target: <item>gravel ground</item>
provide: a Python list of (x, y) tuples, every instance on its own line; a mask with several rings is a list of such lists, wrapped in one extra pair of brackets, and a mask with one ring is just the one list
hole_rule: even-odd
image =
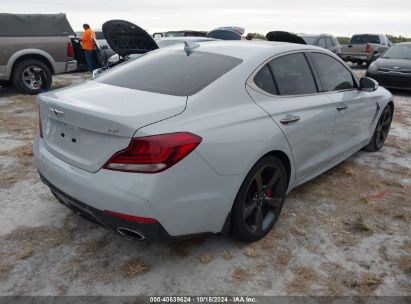
[[(411, 150), (411, 94), (394, 91), (396, 110), (393, 124), (386, 146), (378, 153), (359, 152), (332, 170), (296, 189), (287, 197), (283, 213), (274, 229), (266, 238), (251, 245), (240, 243), (225, 237), (218, 236), (168, 244), (145, 244), (124, 239), (75, 215), (57, 202), (39, 179), (33, 161), (31, 145), (37, 129), (37, 107), (34, 96), (17, 95), (12, 89), (0, 88), (0, 290), (0, 295), (126, 295), (187, 294), (307, 295), (411, 295)], [(54, 77), (54, 88), (80, 82), (90, 76), (86, 74), (68, 74)], [(363, 76), (364, 68), (355, 68), (356, 73)]]

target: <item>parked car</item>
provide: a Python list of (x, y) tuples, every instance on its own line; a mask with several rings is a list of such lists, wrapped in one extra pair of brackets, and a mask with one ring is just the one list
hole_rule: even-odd
[(362, 148), (371, 151), (380, 150), (388, 134), (394, 108), (391, 94), (370, 78), (358, 79), (346, 64), (336, 56), (318, 47), (287, 43), (218, 41), (197, 43), (191, 49), (178, 45), (150, 52), (136, 60), (116, 67), (83, 84), (39, 95), (40, 132), (35, 141), (34, 153), (41, 178), (60, 202), (88, 218), (125, 236), (139, 240), (173, 239), (206, 233), (231, 232), (243, 241), (255, 241), (267, 234), (280, 216), (286, 193), (331, 168)]
[(399, 43), (394, 45), (383, 54), (384, 55), (370, 65), (367, 71), (367, 75), (379, 82), (380, 85), (389, 88), (411, 90), (411, 42)]
[(74, 55), (73, 44), (68, 35), (74, 34), (65, 14), (12, 14), (0, 13), (0, 82), (13, 85), (21, 92), (27, 94), (37, 94), (43, 90), (48, 90), (52, 82), (52, 74), (59, 74), (75, 70), (77, 65)]
[(328, 50), (334, 53), (341, 58), (342, 54), (341, 52), (342, 50), (341, 46), (338, 41), (333, 35), (327, 34), (311, 35), (313, 34), (297, 34), (305, 40), (306, 44), (311, 45), (318, 46)]
[(353, 35), (348, 44), (342, 46), (342, 57), (344, 61), (349, 61), (361, 65), (365, 62), (367, 66), (368, 66), (386, 51), (392, 44), (386, 36), (382, 34), (357, 34)]
[(207, 32), (203, 31), (183, 30), (181, 31), (176, 31), (158, 32), (154, 33), (152, 37), (155, 38), (174, 37), (206, 37)]
[[(109, 46), (106, 40), (102, 31), (94, 31), (96, 35), (96, 41), (95, 39), (96, 49), (96, 53), (97, 63), (98, 67), (104, 67), (107, 63), (110, 57), (114, 55), (115, 53)], [(83, 32), (80, 31), (76, 32), (76, 37), (71, 38), (73, 42), (75, 53), (75, 58), (78, 63), (78, 70), (83, 71), (88, 70), (88, 66), (85, 57), (84, 52), (82, 48), (80, 40), (77, 37), (81, 38)]]

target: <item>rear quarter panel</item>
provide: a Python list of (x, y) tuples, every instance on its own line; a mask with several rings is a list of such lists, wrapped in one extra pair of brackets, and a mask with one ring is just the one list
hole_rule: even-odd
[[(238, 175), (245, 176), (251, 168), (261, 157), (270, 152), (276, 150), (284, 152), (289, 158), (292, 169), (291, 176), (293, 176), (293, 164), (292, 155), (288, 144), (282, 132), (266, 112), (255, 104), (246, 91), (245, 86), (246, 77), (243, 81), (230, 81), (228, 74), (221, 78), (226, 78), (213, 83), (202, 91), (188, 98), (187, 108), (182, 114), (140, 129), (136, 132), (135, 136), (141, 136), (184, 131), (195, 133), (204, 139), (195, 151), (220, 175)], [(235, 80), (236, 75), (232, 76)]]

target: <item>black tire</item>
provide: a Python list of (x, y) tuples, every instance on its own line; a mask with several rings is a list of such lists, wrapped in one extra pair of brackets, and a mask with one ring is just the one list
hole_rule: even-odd
[(288, 182), (287, 174), (283, 163), (277, 158), (273, 156), (266, 156), (258, 161), (252, 168), (244, 180), (240, 188), (235, 200), (232, 211), (231, 226), (231, 231), (233, 235), (243, 241), (252, 242), (260, 239), (266, 235), (272, 228), (278, 219), (284, 203)]
[(358, 61), (356, 63), (358, 66), (362, 66), (363, 65), (363, 61)]
[(3, 87), (8, 87), (12, 86), (12, 83), (9, 81), (0, 81), (0, 86)]
[[(21, 92), (25, 94), (36, 95), (44, 90), (48, 90), (51, 86), (52, 80), (52, 74), (50, 70), (46, 64), (38, 60), (34, 59), (27, 59), (17, 63), (13, 70), (12, 81), (15, 87)], [(45, 78), (45, 86), (40, 79), (40, 81), (36, 81), (30, 85), (28, 78), (32, 76), (32, 68), (38, 68), (42, 70)]]
[(388, 135), (393, 115), (393, 110), (391, 106), (387, 105), (384, 109), (380, 116), (379, 120), (377, 124), (372, 137), (369, 143), (362, 149), (369, 152), (375, 152), (380, 150), (383, 146)]

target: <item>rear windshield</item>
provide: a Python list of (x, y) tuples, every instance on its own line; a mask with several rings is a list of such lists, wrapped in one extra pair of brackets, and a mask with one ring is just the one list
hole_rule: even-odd
[(194, 50), (189, 56), (182, 50), (163, 50), (157, 51), (148, 54), (112, 69), (95, 78), (95, 81), (111, 85), (133, 89), (177, 96), (189, 96), (195, 94), (226, 73), (241, 63), (241, 59), (229, 56), (198, 51)]
[(379, 44), (380, 42), (379, 36), (377, 35), (354, 35), (349, 42), (349, 44), (363, 44), (372, 43)]

